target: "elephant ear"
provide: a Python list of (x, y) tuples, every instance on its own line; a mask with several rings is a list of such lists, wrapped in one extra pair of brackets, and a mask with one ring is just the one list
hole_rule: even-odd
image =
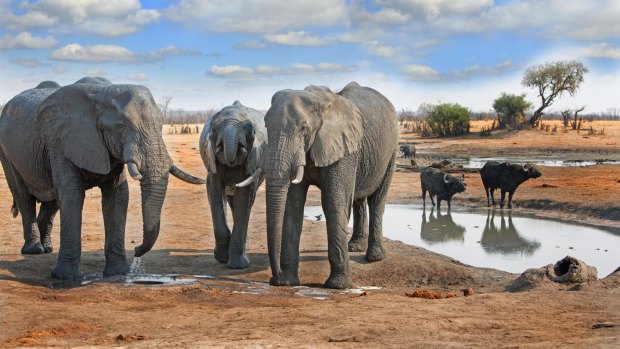
[(90, 84), (79, 84), (75, 85), (69, 85), (59, 89), (45, 99), (38, 108), (35, 120), (40, 124), (44, 138), (53, 147), (60, 150), (63, 155), (79, 168), (98, 174), (108, 174), (111, 169), (109, 153), (105, 145), (102, 135), (97, 126), (97, 117), (95, 112), (94, 93), (102, 90), (104, 86), (97, 86)]
[(267, 145), (267, 135), (264, 126), (254, 124), (254, 137), (252, 149), (250, 151), (246, 163), (246, 174), (252, 174), (262, 165), (263, 155), (266, 149)]
[(203, 131), (200, 138), (201, 152), (201, 156), (204, 163), (209, 173), (213, 174), (217, 173), (216, 161), (215, 150), (213, 146), (212, 142), (210, 138), (211, 131), (211, 127), (213, 116), (206, 121)]
[(331, 92), (321, 91), (314, 89), (313, 92), (319, 95), (323, 108), (315, 111), (320, 121), (320, 125), (310, 149), (310, 155), (312, 159), (317, 167), (324, 167), (332, 164), (346, 156), (358, 150), (363, 136), (363, 116), (357, 107), (351, 102), (345, 98)]

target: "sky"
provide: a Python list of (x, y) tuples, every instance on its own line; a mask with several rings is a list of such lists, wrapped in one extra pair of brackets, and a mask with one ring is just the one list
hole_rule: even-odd
[(309, 84), (326, 86), (337, 92), (351, 80), (373, 88), (387, 96), (397, 109), (417, 110), (421, 103), (457, 103), (474, 111), (491, 111), (493, 100), (503, 93), (522, 94), (537, 107), (540, 103), (535, 90), (521, 85), (522, 73), (531, 66), (559, 60), (580, 60), (590, 69), (576, 96), (563, 95), (548, 110), (557, 111), (586, 106), (584, 113), (601, 113), (620, 108), (620, 0), (615, 0), (384, 0), (295, 0), (202, 0), (149, 1), (143, 0), (58, 0), (18, 1), (0, 0), (0, 103), (5, 103), (15, 95), (45, 80), (53, 80), (65, 86), (85, 76), (102, 76), (116, 83), (142, 84), (148, 87), (158, 103), (171, 96), (169, 108), (189, 110), (219, 109), (236, 101), (263, 111), (269, 108), (272, 95), (280, 89), (302, 89)]

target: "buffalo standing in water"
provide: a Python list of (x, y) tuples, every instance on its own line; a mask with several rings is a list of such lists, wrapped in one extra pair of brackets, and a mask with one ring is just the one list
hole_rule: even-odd
[(489, 161), (481, 168), (480, 173), (484, 188), (486, 193), (488, 206), (495, 205), (494, 194), (494, 190), (498, 188), (501, 190), (500, 208), (504, 208), (505, 195), (507, 191), (509, 195), (507, 208), (512, 208), (511, 202), (514, 193), (519, 185), (530, 178), (538, 178), (543, 174), (534, 166), (529, 163), (525, 165), (513, 164), (506, 162), (500, 163), (496, 161)]

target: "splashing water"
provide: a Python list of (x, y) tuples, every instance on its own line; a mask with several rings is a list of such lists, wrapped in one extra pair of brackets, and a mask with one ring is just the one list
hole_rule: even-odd
[(141, 275), (145, 274), (145, 269), (142, 263), (141, 257), (134, 257), (133, 261), (130, 267), (130, 270), (128, 276), (132, 276)]

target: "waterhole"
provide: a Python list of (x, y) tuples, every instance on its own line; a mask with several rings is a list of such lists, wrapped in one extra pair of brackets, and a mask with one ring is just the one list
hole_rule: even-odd
[(577, 167), (590, 166), (600, 164), (607, 164), (620, 165), (620, 160), (601, 159), (597, 160), (562, 159), (552, 158), (547, 159), (543, 157), (530, 158), (526, 157), (473, 157), (471, 158), (461, 158), (451, 159), (452, 162), (458, 165), (461, 165), (465, 168), (480, 169), (489, 161), (494, 161), (503, 162), (508, 161), (512, 163), (521, 164), (529, 163), (543, 166), (556, 167)]
[[(514, 273), (521, 273), (527, 269), (540, 267), (554, 263), (568, 255), (575, 257), (598, 269), (598, 277), (603, 278), (620, 266), (618, 258), (620, 251), (620, 229), (600, 227), (515, 214), (508, 210), (476, 210), (456, 209), (448, 210), (424, 209), (418, 205), (386, 205), (383, 222), (384, 237), (427, 249), (447, 256), (469, 265), (492, 268)], [(321, 207), (305, 207), (305, 219), (325, 221), (325, 216)], [(348, 225), (352, 227), (352, 220)]]

